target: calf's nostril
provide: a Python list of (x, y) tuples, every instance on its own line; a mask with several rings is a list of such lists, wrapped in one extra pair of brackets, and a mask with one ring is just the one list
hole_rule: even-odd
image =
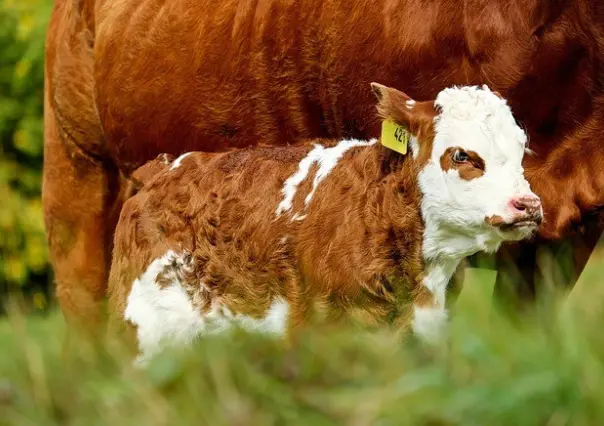
[(513, 203), (513, 205), (516, 210), (522, 211), (526, 210), (527, 207), (526, 204), (521, 201), (517, 200), (516, 199)]

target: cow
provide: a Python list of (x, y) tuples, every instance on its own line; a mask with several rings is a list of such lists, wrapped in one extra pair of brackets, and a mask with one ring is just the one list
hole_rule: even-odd
[[(70, 324), (96, 325), (105, 295), (114, 229), (132, 172), (162, 152), (176, 157), (187, 151), (221, 152), (256, 145), (296, 145), (297, 141), (314, 137), (367, 139), (379, 135), (380, 125), (373, 111), (370, 78), (401, 89), (417, 100), (433, 99), (443, 87), (486, 83), (507, 99), (528, 135), (533, 155), (524, 157), (526, 178), (543, 202), (544, 220), (535, 242), (522, 246), (522, 261), (514, 260), (531, 284), (536, 245), (572, 237), (592, 225), (587, 219), (598, 212), (604, 201), (603, 146), (600, 142), (604, 122), (603, 3), (596, 0), (458, 1), (448, 0), (279, 0), (210, 2), (206, 0), (56, 0), (47, 33), (45, 64), (45, 127), (43, 201), (46, 230), (60, 305)], [(600, 231), (598, 225), (591, 234), (585, 253), (589, 253)], [(577, 261), (579, 271), (585, 256)]]
[(440, 91), (435, 100), (418, 102), (394, 88), (372, 83), (384, 128), (380, 140), (317, 140), (298, 146), (242, 149), (224, 153), (187, 152), (172, 162), (159, 158), (140, 172), (141, 187), (124, 204), (116, 230), (109, 284), (110, 301), (114, 315), (134, 325), (143, 363), (165, 345), (186, 344), (202, 334), (221, 332), (233, 325), (282, 335), (301, 326), (318, 313), (331, 322), (357, 310), (372, 323), (390, 323), (399, 328), (410, 324), (414, 332), (430, 344), (441, 340), (447, 316), (445, 303), (447, 286), (461, 259), (480, 251), (495, 252), (504, 241), (517, 241), (531, 236), (542, 221), (542, 205), (524, 177), (522, 163), (528, 137), (515, 121), (507, 102), (487, 87), (453, 87)]

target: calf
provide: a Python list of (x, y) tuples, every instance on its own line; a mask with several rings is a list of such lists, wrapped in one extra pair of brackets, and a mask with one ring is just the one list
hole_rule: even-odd
[(516, 123), (507, 102), (486, 87), (447, 88), (434, 101), (416, 102), (397, 90), (372, 83), (384, 125), (381, 140), (318, 140), (303, 146), (257, 148), (221, 153), (188, 153), (173, 161), (160, 157), (141, 174), (141, 189), (124, 204), (116, 231), (109, 287), (114, 314), (135, 326), (142, 357), (148, 357), (164, 345), (189, 342), (201, 334), (221, 332), (233, 324), (280, 335), (308, 321), (317, 312), (328, 321), (359, 311), (376, 323), (390, 323), (401, 328), (409, 324), (415, 332), (430, 342), (438, 339), (446, 322), (445, 289), (461, 258), (480, 251), (495, 252), (503, 241), (527, 238), (542, 222), (541, 202), (524, 178), (521, 163), (526, 147), (527, 136)]

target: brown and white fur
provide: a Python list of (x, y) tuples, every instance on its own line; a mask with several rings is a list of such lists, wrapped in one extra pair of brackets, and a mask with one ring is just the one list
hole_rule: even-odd
[(503, 241), (524, 239), (537, 229), (542, 217), (540, 202), (525, 180), (521, 164), (527, 137), (515, 121), (505, 100), (485, 87), (455, 87), (442, 90), (434, 101), (416, 102), (400, 91), (373, 83), (380, 115), (406, 127), (411, 133), (410, 150), (405, 156), (382, 146), (377, 140), (317, 140), (304, 146), (257, 148), (221, 153), (188, 153), (173, 161), (158, 158), (142, 175), (142, 188), (124, 204), (116, 232), (109, 288), (114, 316), (134, 326), (143, 361), (166, 345), (186, 344), (201, 335), (223, 331), (234, 325), (281, 335), (307, 322), (316, 312), (331, 321), (359, 311), (373, 323), (391, 323), (404, 329), (407, 325), (428, 342), (441, 338), (446, 321), (445, 288), (461, 259), (479, 251), (495, 252)]

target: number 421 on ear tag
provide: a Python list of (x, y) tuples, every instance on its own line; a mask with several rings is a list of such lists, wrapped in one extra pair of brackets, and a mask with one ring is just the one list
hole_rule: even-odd
[(384, 120), (382, 123), (381, 144), (386, 147), (402, 154), (406, 154), (410, 135), (409, 131), (404, 127), (389, 120)]

